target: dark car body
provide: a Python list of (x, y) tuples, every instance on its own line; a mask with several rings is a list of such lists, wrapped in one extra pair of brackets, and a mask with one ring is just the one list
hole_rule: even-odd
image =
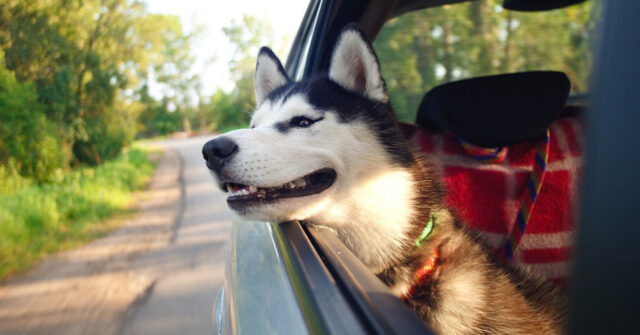
[[(637, 201), (640, 190), (640, 156), (636, 143), (640, 143), (640, 36), (640, 1), (602, 1), (602, 12), (588, 115), (588, 138), (574, 276), (571, 288), (570, 332), (578, 334), (593, 333), (632, 333), (636, 328), (638, 292), (634, 287), (640, 271), (640, 244), (635, 241), (640, 229), (636, 223), (640, 210)], [(333, 235), (297, 222), (278, 223), (248, 222), (237, 220), (233, 229), (231, 253), (226, 272), (225, 285), (219, 292), (214, 313), (215, 334), (303, 334), (307, 333), (356, 334), (430, 334), (429, 329), (418, 319)], [(331, 51), (338, 34), (345, 25), (356, 22), (373, 41), (385, 22), (393, 17), (416, 9), (462, 1), (445, 0), (401, 1), (363, 1), (311, 0), (284, 67), (292, 79), (298, 80), (327, 70)], [(567, 5), (574, 1), (508, 0), (514, 8), (533, 10)]]

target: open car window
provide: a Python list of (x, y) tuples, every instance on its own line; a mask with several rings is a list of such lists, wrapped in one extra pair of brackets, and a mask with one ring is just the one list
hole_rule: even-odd
[(571, 91), (575, 93), (587, 91), (592, 60), (591, 49), (598, 10), (597, 2), (591, 1), (561, 9), (542, 12), (519, 12), (503, 9), (499, 0), (481, 0), (424, 9), (404, 14), (388, 20), (373, 43), (380, 60), (383, 74), (396, 112), (402, 121), (414, 121), (417, 108), (424, 94), (431, 89), (446, 82), (488, 75), (526, 71), (551, 70), (564, 72), (571, 82)]

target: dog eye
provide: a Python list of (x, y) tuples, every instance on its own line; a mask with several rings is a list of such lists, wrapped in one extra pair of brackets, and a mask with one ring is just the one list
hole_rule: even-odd
[(318, 121), (319, 120), (313, 120), (309, 118), (302, 116), (298, 116), (293, 118), (292, 118), (290, 122), (290, 125), (296, 127), (308, 127), (312, 125), (314, 123)]

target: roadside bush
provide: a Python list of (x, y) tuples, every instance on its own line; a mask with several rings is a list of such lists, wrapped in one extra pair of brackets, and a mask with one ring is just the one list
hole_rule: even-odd
[(132, 143), (135, 131), (135, 123), (119, 116), (106, 114), (95, 119), (86, 121), (85, 128), (87, 131), (87, 136), (85, 140), (76, 140), (73, 146), (73, 153), (79, 162), (91, 165), (98, 165), (107, 160), (112, 159), (121, 153), (122, 149)]
[(55, 129), (48, 121), (43, 111), (44, 107), (39, 103), (37, 93), (33, 84), (28, 82), (20, 83), (16, 78), (14, 73), (6, 68), (4, 58), (4, 53), (0, 50), (0, 163), (3, 167), (5, 174), (16, 172), (23, 176), (31, 177), (39, 181), (48, 180), (55, 170), (64, 166), (62, 152), (59, 141), (55, 137)]
[[(103, 221), (116, 213), (123, 213), (128, 207), (132, 199), (131, 192), (144, 186), (153, 170), (153, 164), (147, 160), (146, 154), (142, 149), (135, 148), (125, 151), (115, 159), (107, 162), (98, 167), (84, 167), (65, 174), (60, 173), (48, 184), (22, 183), (22, 188), (0, 194), (0, 260), (0, 280), (10, 273), (27, 269), (37, 260), (46, 254), (77, 245), (107, 230)], [(0, 177), (3, 172), (0, 168)]]
[[(229, 93), (219, 90), (212, 95), (211, 101), (206, 107), (206, 115), (210, 118), (209, 123), (213, 125), (214, 129), (220, 132), (232, 129), (247, 127), (250, 119), (251, 112), (254, 107), (254, 102), (252, 96), (248, 96), (244, 91), (241, 95), (237, 89)], [(253, 89), (251, 86), (248, 90), (249, 94), (253, 94)]]
[(147, 96), (145, 102), (147, 103), (147, 107), (142, 111), (139, 117), (139, 121), (141, 126), (141, 130), (139, 134), (142, 137), (149, 137), (167, 135), (174, 132), (183, 130), (183, 115), (178, 110), (170, 112), (166, 104), (152, 100), (153, 99)]
[(0, 194), (10, 193), (27, 186), (32, 184), (33, 181), (20, 175), (15, 167), (15, 163), (10, 160), (8, 164), (4, 165), (0, 165), (0, 180), (2, 181), (0, 184)]

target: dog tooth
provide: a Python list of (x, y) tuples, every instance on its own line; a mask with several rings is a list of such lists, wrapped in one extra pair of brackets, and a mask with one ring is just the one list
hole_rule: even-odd
[(293, 182), (289, 182), (289, 188), (293, 189), (294, 188), (296, 187), (296, 184)]
[(252, 185), (249, 188), (249, 192), (251, 193), (255, 193), (257, 191), (257, 187)]
[(226, 184), (226, 188), (228, 192), (233, 194), (233, 189), (230, 184)]

